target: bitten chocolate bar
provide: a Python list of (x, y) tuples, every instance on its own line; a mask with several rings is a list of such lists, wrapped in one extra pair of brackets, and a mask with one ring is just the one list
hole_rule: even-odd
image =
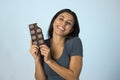
[(31, 37), (32, 41), (32, 44), (35, 45), (39, 46), (40, 45), (44, 43), (44, 35), (43, 37), (42, 29), (36, 25), (38, 24), (36, 23), (32, 24), (30, 24), (29, 27)]

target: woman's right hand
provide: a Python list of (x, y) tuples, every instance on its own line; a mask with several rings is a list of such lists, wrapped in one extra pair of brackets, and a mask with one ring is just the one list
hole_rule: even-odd
[(32, 45), (32, 40), (30, 43), (30, 52), (32, 55), (35, 61), (39, 61), (40, 59), (39, 47), (36, 45)]

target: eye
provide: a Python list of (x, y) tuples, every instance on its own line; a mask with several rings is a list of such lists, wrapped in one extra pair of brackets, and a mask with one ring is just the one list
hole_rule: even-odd
[(65, 20), (63, 18), (59, 17), (58, 19), (62, 21)]
[(73, 25), (73, 23), (71, 22), (67, 22), (68, 25)]

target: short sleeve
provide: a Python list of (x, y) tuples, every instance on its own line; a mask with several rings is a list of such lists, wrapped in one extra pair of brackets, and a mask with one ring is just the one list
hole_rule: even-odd
[(81, 40), (79, 37), (74, 37), (76, 38), (73, 38), (67, 41), (68, 47), (67, 45), (68, 49), (68, 52), (70, 56), (79, 56), (83, 57), (83, 48)]

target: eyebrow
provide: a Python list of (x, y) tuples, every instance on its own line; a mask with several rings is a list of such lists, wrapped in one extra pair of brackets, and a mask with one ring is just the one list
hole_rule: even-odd
[[(62, 15), (60, 15), (58, 16), (64, 18), (64, 16)], [(67, 20), (70, 21), (73, 23), (75, 22), (72, 20)]]
[(59, 17), (63, 17), (64, 19), (64, 16), (60, 15), (59, 16)]

